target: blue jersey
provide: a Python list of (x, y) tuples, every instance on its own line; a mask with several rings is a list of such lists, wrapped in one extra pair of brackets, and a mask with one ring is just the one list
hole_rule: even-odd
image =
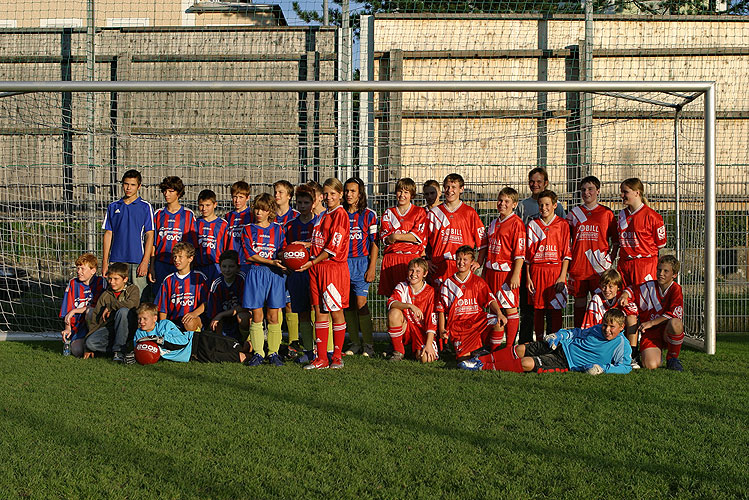
[(156, 302), (159, 312), (167, 314), (167, 319), (181, 325), (181, 319), (188, 313), (194, 310), (202, 304), (206, 300), (208, 292), (205, 275), (198, 271), (193, 271), (185, 275), (180, 276), (178, 273), (172, 273), (165, 278), (159, 290), (156, 298)]
[(197, 241), (195, 234), (195, 218), (192, 211), (181, 206), (177, 211), (173, 213), (168, 211), (165, 207), (158, 210), (154, 216), (154, 225), (155, 229), (154, 244), (155, 257), (158, 261), (166, 263), (172, 263), (172, 250), (175, 245), (182, 241), (189, 243), (196, 247)]
[(559, 338), (571, 371), (584, 371), (592, 365), (597, 364), (601, 366), (605, 373), (612, 373), (625, 374), (631, 372), (631, 348), (629, 342), (622, 333), (610, 341), (606, 340), (602, 333), (602, 324), (585, 329), (576, 328), (559, 330), (556, 334)]
[(349, 242), (349, 258), (370, 256), (369, 255), (372, 244), (375, 244), (377, 236), (377, 217), (375, 212), (368, 208), (352, 213), (348, 213), (350, 223)]
[[(60, 312), (60, 317), (63, 318), (71, 311), (82, 307), (95, 307), (100, 296), (107, 286), (107, 282), (101, 276), (93, 276), (87, 286), (76, 278), (71, 280), (66, 288)], [(74, 339), (83, 336), (89, 331), (85, 319), (85, 313), (80, 313), (71, 317), (71, 329)]]
[(196, 220), (195, 225), (195, 232), (197, 236), (198, 245), (196, 255), (196, 262), (198, 266), (205, 266), (218, 263), (220, 254), (227, 250), (228, 240), (227, 236), (228, 228), (228, 222), (222, 218), (217, 218), (209, 222), (202, 217)]
[(166, 320), (156, 321), (154, 330), (147, 332), (140, 329), (136, 330), (134, 337), (135, 342), (144, 337), (153, 336), (164, 338), (163, 344), (159, 345), (161, 358), (172, 361), (181, 362), (189, 362), (192, 350), (193, 332), (182, 332), (172, 321)]
[(314, 215), (309, 222), (305, 223), (301, 220), (301, 216), (295, 218), (286, 224), (285, 229), (285, 233), (286, 243), (289, 244), (298, 241), (311, 242), (312, 234), (315, 225), (319, 218), (319, 215)]
[(239, 271), (231, 285), (227, 284), (223, 275), (218, 277), (212, 284), (209, 295), (207, 307), (208, 316), (211, 319), (221, 312), (229, 310), (241, 306), (241, 298), (243, 294), (245, 285), (245, 274)]
[(242, 241), (245, 227), (254, 222), (254, 216), (251, 208), (247, 208), (240, 212), (234, 211), (227, 213), (225, 218), (228, 224), (227, 235), (227, 249), (238, 251), (240, 266), (246, 263), (245, 257), (242, 245)]
[(277, 216), (275, 222), (283, 226), (300, 215), (300, 212), (290, 207), (288, 211), (284, 214), (280, 216)]
[[(262, 227), (256, 224), (246, 225), (242, 243), (246, 262), (249, 257), (257, 255), (267, 259), (276, 259), (279, 251), (285, 246), (284, 228), (280, 225), (276, 223), (272, 223), (267, 227)], [(257, 266), (262, 264), (256, 263), (251, 263)]]
[(144, 254), (143, 240), (146, 232), (154, 230), (153, 219), (153, 210), (149, 203), (139, 197), (129, 204), (121, 199), (110, 204), (107, 210), (103, 224), (102, 229), (112, 232), (112, 240), (109, 258), (109, 262), (120, 262), (137, 264), (142, 261)]

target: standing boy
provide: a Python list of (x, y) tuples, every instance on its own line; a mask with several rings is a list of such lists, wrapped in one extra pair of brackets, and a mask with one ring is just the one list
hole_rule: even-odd
[(154, 285), (154, 289), (158, 290), (165, 277), (176, 271), (172, 262), (172, 250), (177, 243), (184, 241), (196, 247), (197, 243), (195, 235), (195, 218), (193, 212), (180, 204), (180, 200), (185, 193), (185, 188), (182, 180), (176, 176), (166, 176), (159, 185), (167, 206), (158, 209), (154, 216), (154, 227), (155, 233), (153, 254), (150, 265), (149, 278)]
[(139, 305), (140, 297), (139, 289), (133, 284), (128, 282), (129, 270), (129, 264), (115, 262), (110, 264), (107, 275), (108, 287), (101, 295), (88, 322), (89, 332), (86, 337), (85, 344), (86, 352), (113, 352), (113, 362), (123, 363), (126, 345), (135, 329), (136, 319), (135, 308)]
[(191, 267), (195, 254), (195, 249), (190, 243), (180, 242), (175, 245), (172, 251), (172, 258), (176, 271), (165, 278), (156, 297), (156, 302), (159, 312), (159, 320), (168, 319), (185, 331), (195, 331), (200, 329), (201, 325), (200, 315), (205, 311), (205, 301), (208, 293), (205, 275), (198, 271), (191, 271)]
[(546, 321), (546, 330), (549, 334), (562, 328), (562, 314), (567, 302), (567, 291), (566, 287), (567, 271), (571, 257), (569, 224), (562, 218), (555, 214), (557, 207), (557, 196), (552, 190), (541, 191), (538, 198), (539, 217), (530, 221), (527, 228), (526, 255), (527, 268), (526, 279), (532, 305), (535, 309), (534, 326), (537, 341), (544, 337), (544, 327)]
[(582, 204), (571, 209), (567, 216), (567, 220), (570, 226), (572, 239), (572, 257), (569, 269), (569, 281), (574, 299), (574, 327), (581, 327), (585, 316), (588, 293), (593, 295), (598, 288), (601, 274), (612, 266), (612, 255), (616, 255), (618, 243), (617, 228), (613, 212), (607, 207), (598, 204), (598, 196), (600, 192), (600, 180), (593, 176), (589, 176), (582, 179), (579, 186)]
[(226, 220), (215, 215), (215, 211), (217, 204), (215, 191), (210, 190), (202, 190), (198, 197), (198, 207), (201, 217), (196, 220), (195, 231), (197, 238), (197, 268), (206, 276), (209, 287), (221, 274), (219, 259), (226, 249), (227, 243), (228, 224)]
[[(292, 220), (299, 216), (299, 212), (291, 207), (291, 199), (294, 193), (294, 187), (288, 180), (279, 180), (273, 184), (274, 192), (274, 198), (276, 202), (276, 215), (275, 222), (285, 227)], [(299, 353), (299, 318), (297, 313), (292, 312), (291, 305), (291, 298), (287, 295), (287, 302), (284, 309), (286, 322), (288, 332), (289, 352)]]
[(130, 272), (129, 281), (138, 287), (142, 298), (148, 283), (147, 278), (149, 263), (153, 251), (154, 231), (154, 215), (151, 205), (139, 197), (138, 192), (142, 183), (141, 174), (136, 170), (128, 170), (123, 175), (122, 179), (123, 197), (109, 205), (102, 227), (104, 229), (103, 244), (102, 274), (106, 275), (110, 262), (121, 262), (130, 264)]
[(61, 333), (64, 342), (71, 342), (71, 354), (77, 357), (83, 356), (84, 350), (84, 340), (89, 330), (86, 322), (87, 316), (97, 304), (98, 300), (107, 285), (101, 277), (96, 275), (98, 265), (96, 257), (89, 253), (84, 253), (75, 260), (76, 270), (76, 278), (70, 280), (65, 292), (59, 316), (64, 319), (65, 326)]
[(245, 227), (254, 221), (252, 211), (249, 205), (250, 186), (244, 181), (237, 181), (231, 185), (231, 197), (234, 210), (226, 214), (225, 219), (228, 225), (227, 236), (228, 240), (227, 249), (236, 251), (239, 256), (240, 269), (246, 273), (250, 268), (246, 263), (242, 243)]
[(516, 190), (506, 186), (499, 192), (497, 206), (500, 217), (491, 222), (487, 232), (488, 248), (484, 276), (491, 290), (495, 295), (507, 318), (506, 339), (507, 345), (514, 345), (519, 327), (519, 316), (518, 312), (520, 287), (522, 270), (525, 257), (525, 246), (526, 232), (522, 220), (513, 212), (518, 202), (518, 194)]
[(472, 259), (471, 272), (482, 266), (486, 256), (487, 242), (484, 226), (475, 210), (462, 202), (459, 198), (464, 191), (464, 179), (458, 173), (451, 173), (445, 177), (443, 184), (445, 201), (427, 213), (428, 223), (428, 230), (426, 254), (429, 261), (429, 270), (431, 282), (437, 285), (456, 273), (456, 250), (463, 245), (478, 249), (479, 254), (478, 261)]

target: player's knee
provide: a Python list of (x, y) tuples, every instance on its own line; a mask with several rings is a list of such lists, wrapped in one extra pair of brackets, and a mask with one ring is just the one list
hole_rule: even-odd
[(370, 313), (369, 306), (368, 308), (368, 303), (365, 302), (363, 305), (359, 306), (358, 311), (358, 315), (362, 316), (365, 315), (369, 315)]
[(388, 324), (392, 327), (402, 325), (404, 317), (401, 310), (395, 308), (391, 308), (388, 312)]
[(534, 359), (530, 357), (524, 357), (522, 358), (521, 359), (521, 364), (524, 371), (527, 372), (535, 371), (536, 367)]
[(84, 352), (84, 343), (83, 339), (79, 339), (71, 342), (71, 354), (75, 357), (79, 358), (83, 356)]
[(194, 331), (199, 330), (201, 326), (201, 322), (200, 319), (196, 318), (192, 318), (185, 322), (184, 325), (186, 331)]
[(678, 335), (682, 334), (684, 332), (684, 328), (683, 321), (678, 318), (672, 318), (667, 322), (666, 331), (667, 334)]
[(654, 370), (660, 367), (661, 362), (660, 357), (660, 356), (656, 358), (654, 355), (653, 357), (649, 357), (644, 360), (643, 363), (644, 368), (648, 369), (649, 370)]

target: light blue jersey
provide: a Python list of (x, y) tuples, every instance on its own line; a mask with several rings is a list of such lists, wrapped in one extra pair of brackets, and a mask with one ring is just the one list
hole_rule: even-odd
[(623, 333), (608, 342), (602, 334), (602, 324), (585, 329), (577, 328), (559, 330), (556, 334), (560, 339), (560, 343), (566, 356), (571, 371), (584, 371), (594, 364), (599, 364), (605, 373), (612, 373), (625, 374), (631, 372), (631, 347)]
[(164, 338), (163, 344), (159, 346), (161, 353), (161, 358), (172, 361), (181, 362), (189, 362), (192, 351), (193, 331), (183, 332), (172, 322), (168, 320), (162, 320), (156, 322), (154, 330), (147, 332), (140, 329), (136, 330), (134, 337), (135, 342), (144, 337), (155, 336)]

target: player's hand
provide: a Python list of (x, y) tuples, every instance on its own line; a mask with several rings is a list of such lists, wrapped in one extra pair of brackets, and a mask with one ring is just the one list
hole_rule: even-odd
[(291, 244), (298, 244), (303, 246), (308, 249), (311, 248), (311, 242), (303, 241), (296, 241)]
[(446, 340), (449, 338), (448, 333), (446, 330), (442, 330), (440, 333), (440, 338)]
[(520, 286), (520, 278), (518, 275), (517, 277), (513, 275), (510, 280), (510, 288), (511, 290), (518, 289)]
[(474, 272), (481, 267), (479, 263), (475, 260), (471, 263), (470, 268), (471, 272)]
[(396, 242), (395, 238), (395, 234), (391, 234), (387, 236), (386, 236), (383, 241), (386, 245), (391, 245), (395, 243)]
[(65, 315), (64, 319), (64, 323), (66, 326), (66, 330), (70, 331), (71, 324), (72, 318), (74, 314), (72, 310)]
[(507, 317), (503, 314), (500, 313), (497, 317), (498, 325), (500, 327), (504, 327), (507, 323), (508, 322)]
[(103, 321), (107, 321), (109, 317), (111, 312), (110, 311), (108, 308), (105, 308), (102, 312), (101, 316), (101, 320)]
[(313, 263), (312, 261), (307, 261), (309, 262), (305, 262), (298, 270), (297, 268), (297, 272), (302, 272), (306, 271), (312, 267)]
[(366, 272), (364, 277), (366, 282), (368, 283), (372, 283), (375, 279), (376, 275), (376, 269), (374, 268), (368, 268)]
[(630, 300), (629, 294), (627, 293), (622, 293), (619, 298), (619, 305), (623, 307), (627, 306)]
[(528, 291), (532, 294), (535, 294), (536, 290), (533, 282), (530, 277), (531, 276), (528, 276), (527, 283), (527, 287)]
[(72, 332), (70, 329), (66, 329), (60, 332), (63, 340), (65, 342), (69, 340), (72, 336)]
[(191, 321), (194, 321), (198, 319), (198, 315), (197, 317), (193, 312), (191, 312), (184, 315), (181, 320), (183, 326), (187, 328), (187, 324)]
[(424, 315), (422, 311), (415, 305), (413, 304), (409, 304), (409, 308), (412, 312), (418, 321), (422, 321), (424, 319)]
[(552, 350), (557, 350), (555, 349), (559, 346), (560, 340), (561, 340), (557, 334), (549, 334), (544, 336), (543, 340), (547, 343)]
[(146, 262), (141, 262), (138, 266), (136, 272), (137, 277), (142, 277), (147, 276), (149, 268), (149, 264)]
[(285, 267), (280, 259), (273, 259), (272, 261), (274, 266), (275, 266), (284, 271), (288, 269)]
[(427, 363), (432, 362), (437, 360), (437, 354), (434, 349), (433, 345), (428, 345), (424, 347), (424, 348), (421, 354), (420, 359), (422, 363)]
[(555, 290), (557, 293), (561, 293), (565, 290), (566, 286), (566, 284), (564, 280), (558, 280), (555, 284)]
[(600, 365), (596, 364), (591, 364), (593, 365), (586, 365), (585, 368), (586, 373), (590, 375), (599, 375), (605, 372), (604, 371), (603, 369)]

